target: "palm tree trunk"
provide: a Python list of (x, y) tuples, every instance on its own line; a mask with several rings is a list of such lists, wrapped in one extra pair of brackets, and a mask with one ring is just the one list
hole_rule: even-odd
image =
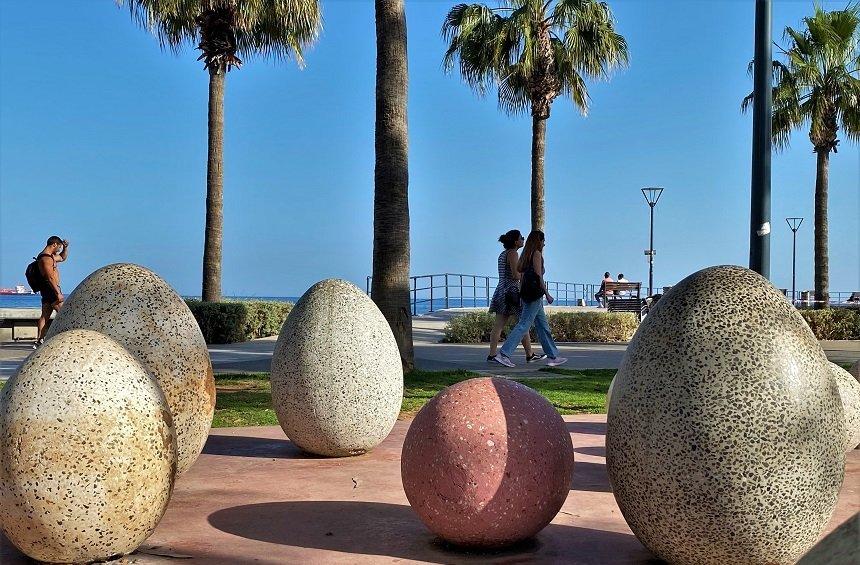
[(546, 119), (533, 116), (531, 181), (531, 224), (532, 230), (544, 230), (545, 213), (544, 204), (544, 175), (545, 153)]
[(222, 70), (211, 69), (210, 73), (208, 119), (208, 153), (207, 176), (206, 220), (203, 262), (202, 301), (216, 302), (221, 300), (221, 274), (223, 223), (223, 137), (224, 121), (223, 112), (225, 79), (226, 73)]
[(828, 210), (829, 158), (830, 148), (817, 150), (817, 169), (815, 190), (814, 219), (814, 285), (816, 300), (816, 308), (829, 308), (829, 265), (828, 242)]
[(408, 200), (408, 152), (407, 95), (408, 86), (406, 21), (403, 0), (375, 0), (377, 43), (374, 224), (373, 265), (371, 296), (390, 325), (398, 345), (404, 370), (411, 370), (414, 366), (409, 280), (410, 258), (410, 224)]

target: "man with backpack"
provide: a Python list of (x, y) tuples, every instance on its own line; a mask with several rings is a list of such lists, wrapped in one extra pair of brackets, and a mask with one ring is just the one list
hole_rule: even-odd
[(41, 315), (37, 323), (38, 331), (37, 340), (34, 346), (34, 350), (43, 342), (45, 334), (50, 326), (52, 313), (62, 307), (64, 300), (60, 285), (60, 278), (57, 263), (67, 260), (69, 242), (57, 236), (50, 236), (45, 247), (28, 267), (26, 273), (27, 279), (33, 291), (41, 293)]

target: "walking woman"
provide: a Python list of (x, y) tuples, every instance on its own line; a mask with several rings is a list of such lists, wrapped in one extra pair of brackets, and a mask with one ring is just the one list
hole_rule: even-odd
[(527, 334), (532, 324), (536, 325), (536, 332), (545, 353), (548, 357), (547, 366), (559, 366), (568, 360), (559, 356), (557, 347), (553, 340), (543, 306), (543, 298), (545, 297), (550, 305), (555, 300), (548, 291), (544, 279), (545, 271), (543, 253), (545, 242), (544, 233), (535, 229), (529, 235), (522, 254), (519, 259), (517, 269), (521, 276), (520, 292), (523, 305), (519, 320), (493, 360), (508, 367), (514, 367), (511, 357), (520, 339)]
[[(504, 249), (497, 259), (499, 281), (492, 298), (489, 308), (489, 313), (495, 313), (495, 320), (490, 339), (490, 353), (487, 358), (488, 361), (495, 361), (499, 339), (502, 331), (511, 316), (520, 316), (521, 304), (519, 292), (519, 281), (521, 276), (517, 268), (519, 258), (517, 250), (523, 247), (524, 240), (520, 230), (511, 230), (499, 237)], [(527, 362), (543, 359), (545, 354), (533, 354), (529, 335), (527, 331), (521, 340), (526, 353)]]

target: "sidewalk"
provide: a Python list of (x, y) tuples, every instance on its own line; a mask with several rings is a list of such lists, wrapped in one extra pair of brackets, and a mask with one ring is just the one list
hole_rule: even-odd
[[(452, 309), (445, 311), (413, 317), (413, 333), (416, 367), (423, 370), (453, 370), (460, 369), (495, 375), (538, 376), (545, 378), (552, 374), (538, 371), (546, 364), (542, 362), (526, 364), (521, 346), (513, 358), (518, 367), (508, 368), (495, 363), (487, 362), (488, 344), (451, 344), (441, 343), (445, 323), (453, 316), (473, 309)], [(268, 372), (277, 337), (269, 337), (243, 343), (208, 346), (215, 373), (244, 372)], [(618, 369), (627, 347), (626, 343), (607, 344), (601, 343), (559, 343), (560, 354), (570, 360), (563, 367), (572, 369), (599, 368)], [(0, 382), (9, 377), (32, 351), (32, 342), (0, 344)], [(860, 359), (860, 341), (821, 341), (822, 346), (831, 362), (852, 363)]]
[[(576, 454), (569, 494), (558, 515), (535, 539), (510, 549), (497, 552), (472, 552), (454, 549), (438, 541), (409, 506), (401, 484), (400, 455), (410, 420), (399, 420), (386, 440), (368, 454), (350, 458), (327, 458), (305, 455), (294, 446), (277, 426), (213, 429), (200, 458), (188, 472), (178, 479), (167, 512), (151, 537), (126, 561), (143, 565), (166, 565), (185, 562), (212, 565), (236, 565), (298, 563), (354, 564), (417, 563), (500, 565), (517, 563), (586, 565), (655, 564), (654, 558), (632, 534), (616, 503), (605, 467), (606, 415), (564, 416)], [(826, 534), (860, 510), (860, 449), (847, 453), (845, 478)], [(0, 564), (13, 565), (30, 563), (0, 535)]]

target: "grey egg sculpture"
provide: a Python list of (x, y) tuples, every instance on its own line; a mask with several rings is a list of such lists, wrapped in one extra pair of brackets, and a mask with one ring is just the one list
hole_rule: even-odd
[(271, 372), (272, 402), (280, 424), (289, 439), (306, 452), (333, 457), (358, 455), (371, 449), (387, 437), (397, 420), (403, 397), (403, 372), (397, 344), (387, 321), (371, 299), (355, 285), (339, 279), (327, 279), (312, 286), (299, 300), (283, 325), (273, 355)]
[(829, 365), (838, 389), (842, 404), (845, 428), (844, 447), (845, 451), (851, 451), (860, 444), (860, 383), (850, 373), (832, 362)]
[(165, 511), (172, 491), (177, 462), (176, 439), (166, 398), (147, 369), (127, 349), (101, 333), (74, 329), (49, 339), (23, 363), (0, 392), (0, 514), (4, 533), (15, 546), (34, 560), (56, 563), (76, 563), (102, 561), (134, 551), (152, 533)]
[(164, 392), (171, 410), (178, 441), (178, 476), (190, 468), (201, 452), (210, 429), (215, 407), (214, 377), (207, 347), (199, 326), (185, 302), (168, 284), (152, 271), (136, 264), (111, 264), (95, 271), (79, 284), (68, 298), (49, 329), (48, 337), (73, 329), (89, 329), (108, 335), (136, 355), (155, 377)]
[(630, 528), (644, 545), (657, 556), (673, 564), (792, 564), (814, 544), (831, 517), (844, 476), (842, 405), (823, 350), (798, 312), (767, 280), (746, 268), (719, 265), (693, 273), (666, 293), (635, 333), (617, 374), (608, 415), (606, 446), (607, 469), (616, 500)]

